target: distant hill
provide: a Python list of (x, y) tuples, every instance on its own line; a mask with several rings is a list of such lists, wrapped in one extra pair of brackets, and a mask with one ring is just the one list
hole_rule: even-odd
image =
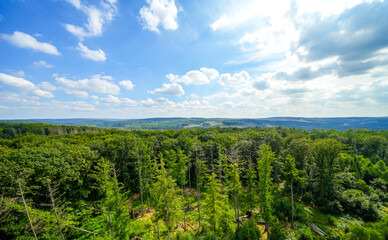
[(139, 119), (130, 119), (126, 120), (120, 119), (81, 119), (77, 118), (73, 119), (39, 119), (17, 120), (1, 120), (0, 122), (35, 123), (41, 123), (58, 125), (81, 126), (126, 129), (158, 129), (162, 130), (169, 129), (191, 129), (198, 128), (221, 127), (288, 127), (301, 128), (309, 130), (314, 128), (321, 129), (335, 129), (341, 131), (351, 128), (358, 129), (388, 129), (388, 117), (357, 117), (335, 118), (311, 118), (289, 117), (274, 117), (272, 118), (244, 119), (216, 118), (161, 118)]

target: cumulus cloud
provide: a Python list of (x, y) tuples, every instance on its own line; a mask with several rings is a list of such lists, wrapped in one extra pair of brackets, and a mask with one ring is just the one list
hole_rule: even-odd
[(111, 95), (106, 96), (108, 97), (102, 98), (101, 97), (101, 101), (105, 103), (113, 104), (117, 104), (121, 103), (120, 99), (118, 97)]
[(388, 38), (385, 33), (388, 28), (388, 15), (386, 14), (388, 10), (388, 2), (372, 2), (360, 4), (343, 12), (339, 17), (328, 17), (323, 19), (318, 16), (314, 16), (308, 23), (302, 25), (304, 30), (301, 33), (297, 48), (303, 48), (304, 52), (298, 54), (302, 59), (308, 62), (318, 61), (332, 57), (337, 57), (338, 59), (335, 66), (333, 66), (333, 71), (340, 77), (363, 74), (378, 66), (388, 65), (388, 61), (374, 60), (373, 58), (379, 55), (379, 51), (388, 47)]
[(26, 90), (33, 90), (35, 87), (35, 85), (31, 82), (22, 78), (12, 76), (7, 74), (1, 73), (0, 74), (0, 83), (4, 85), (10, 86), (16, 88)]
[(153, 94), (162, 94), (166, 95), (179, 96), (184, 94), (185, 93), (181, 85), (180, 85), (176, 83), (172, 83), (170, 84), (162, 84), (162, 88), (157, 88), (154, 90), (149, 92)]
[(51, 84), (52, 83), (47, 82), (43, 82), (41, 83), (37, 86), (45, 90), (52, 91), (56, 90), (56, 87)]
[(178, 27), (177, 18), (178, 10), (175, 4), (175, 0), (146, 0), (148, 6), (143, 6), (140, 10), (140, 18), (144, 28), (155, 32), (159, 32), (159, 24), (166, 30), (176, 30)]
[(61, 55), (58, 51), (56, 47), (50, 44), (51, 43), (40, 42), (30, 35), (22, 32), (16, 31), (11, 35), (5, 34), (1, 34), (1, 38), (14, 45), (15, 46), (23, 48), (31, 49), (49, 54), (56, 55)]
[(186, 85), (201, 85), (210, 83), (210, 81), (217, 79), (219, 75), (218, 71), (214, 69), (210, 68), (203, 67), (199, 69), (201, 70), (194, 70), (187, 72), (184, 76), (180, 77), (178, 75), (170, 74), (169, 74), (165, 77), (171, 81), (169, 82), (178, 83), (182, 83)]
[(229, 73), (221, 74), (220, 78), (219, 79), (219, 83), (223, 86), (234, 86), (246, 83), (250, 80), (250, 76), (248, 72), (244, 71), (239, 72), (232, 75)]
[(120, 90), (119, 86), (111, 82), (112, 78), (111, 76), (104, 76), (97, 74), (88, 79), (84, 79), (75, 81), (74, 80), (70, 80), (64, 77), (55, 77), (56, 81), (61, 85), (60, 89), (64, 90), (67, 94), (86, 98), (91, 92), (96, 93), (103, 93), (108, 94), (115, 95), (119, 94)]
[(225, 16), (227, 15), (222, 15), (221, 17), (216, 20), (216, 21), (211, 24), (210, 25), (211, 28), (215, 31), (226, 27), (230, 25), (231, 24), (229, 19)]
[(126, 89), (131, 90), (133, 89), (135, 85), (129, 80), (125, 80), (127, 81), (121, 81), (119, 84), (120, 86)]
[(102, 0), (99, 7), (92, 5), (88, 5), (82, 4), (82, 2), (78, 0), (66, 0), (71, 4), (78, 10), (83, 11), (88, 17), (88, 22), (81, 27), (70, 24), (65, 24), (65, 28), (71, 33), (79, 37), (80, 38), (96, 36), (101, 36), (103, 31), (103, 27), (105, 23), (110, 23), (113, 19), (117, 13), (116, 0)]
[(12, 88), (24, 91), (31, 93), (36, 96), (41, 97), (48, 98), (52, 98), (54, 97), (50, 92), (39, 89), (35, 84), (23, 78), (15, 77), (7, 74), (1, 73), (0, 74), (0, 83), (1, 85), (5, 85)]
[(53, 65), (49, 64), (45, 61), (44, 60), (40, 60), (40, 61), (33, 62), (33, 65), (37, 67), (50, 68), (54, 67)]
[(85, 58), (90, 59), (94, 61), (104, 61), (106, 60), (106, 56), (104, 52), (100, 49), (96, 50), (91, 50), (89, 49), (84, 45), (80, 42), (78, 47), (77, 48), (81, 53), (81, 55)]

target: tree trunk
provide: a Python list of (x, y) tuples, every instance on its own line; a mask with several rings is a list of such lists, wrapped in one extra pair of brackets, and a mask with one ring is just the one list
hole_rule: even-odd
[(189, 182), (189, 187), (191, 190), (191, 170), (190, 167), (191, 169), (190, 164), (190, 158), (188, 158), (188, 168)]
[(200, 203), (200, 189), (198, 184), (197, 195), (197, 199), (198, 211), (199, 217), (198, 216), (199, 225), (199, 229), (201, 226), (201, 218)]
[(212, 173), (214, 173), (214, 158), (213, 153), (214, 155), (213, 150), (213, 145), (212, 143), (210, 147), (211, 153), (211, 161)]
[(198, 229), (200, 229), (201, 225), (201, 220), (200, 203), (200, 169), (197, 157), (197, 150), (196, 153), (196, 157), (197, 173), (197, 199), (198, 215), (198, 221), (199, 225)]
[(22, 189), (21, 182), (20, 183), (20, 178), (17, 178), (18, 183), (19, 187), (19, 188), (23, 202), (25, 208), (26, 214), (28, 218), (30, 225), (31, 228), (34, 236), (36, 240), (38, 240), (37, 236), (33, 227), (31, 219), (28, 211), (27, 204), (26, 204)]
[(292, 207), (292, 222), (291, 227), (294, 228), (294, 206), (293, 191), (293, 185), (291, 181), (291, 193)]
[(167, 224), (168, 236), (168, 240), (170, 240), (170, 231), (169, 216), (169, 209), (167, 206)]
[(227, 240), (227, 219), (225, 219), (225, 240)]
[(158, 236), (158, 240), (160, 240), (160, 236), (159, 225), (159, 221), (157, 221), (157, 226)]
[(149, 197), (149, 193), (147, 190), (147, 202), (148, 212), (150, 212), (150, 202)]
[(186, 227), (185, 212), (185, 205), (184, 200), (185, 202), (184, 195), (184, 190), (182, 178), (181, 176), (181, 180), (182, 196), (182, 204), (184, 216), (184, 228), (185, 232), (187, 230)]
[(138, 170), (139, 176), (140, 191), (141, 195), (141, 204), (142, 216), (144, 216), (144, 209), (143, 194), (143, 187), (142, 183), (141, 170), (139, 165), (138, 169), (139, 167), (139, 172)]
[(65, 239), (62, 231), (62, 227), (60, 222), (59, 219), (56, 208), (55, 201), (53, 195), (53, 193), (50, 183), (48, 183), (48, 188), (51, 201), (52, 205), (52, 207), (54, 210), (55, 215), (56, 219), (62, 239), (63, 240)]
[(114, 235), (112, 223), (111, 214), (110, 207), (108, 207), (109, 220), (110, 226), (110, 232), (112, 240), (114, 239)]

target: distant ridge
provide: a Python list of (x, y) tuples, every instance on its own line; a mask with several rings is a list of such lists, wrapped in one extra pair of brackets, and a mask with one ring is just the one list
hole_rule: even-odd
[(349, 128), (360, 129), (388, 129), (388, 117), (347, 117), (325, 118), (284, 117), (259, 118), (253, 119), (244, 118), (240, 119), (226, 118), (183, 118), (177, 117), (175, 118), (158, 118), (136, 119), (112, 119), (108, 118), (104, 119), (84, 118), (56, 119), (36, 119), (14, 120), (0, 120), (0, 122), (35, 123), (41, 123), (57, 125), (82, 126), (127, 129), (153, 129), (157, 130), (176, 129), (193, 129), (198, 128), (221, 127), (287, 127), (300, 128), (310, 130), (314, 128), (321, 129), (333, 129), (343, 131)]

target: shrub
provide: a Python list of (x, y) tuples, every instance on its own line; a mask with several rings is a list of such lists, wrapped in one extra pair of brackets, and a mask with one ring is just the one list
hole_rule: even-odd
[(358, 225), (352, 227), (349, 233), (345, 235), (345, 240), (384, 240), (382, 235), (377, 230), (370, 228), (368, 228)]
[(254, 240), (261, 239), (262, 237), (261, 232), (257, 225), (255, 221), (252, 218), (250, 219), (244, 223), (240, 230), (238, 234), (239, 240)]
[(301, 228), (298, 232), (298, 240), (313, 240), (314, 238), (313, 234), (310, 229), (311, 228), (303, 227), (305, 228)]
[(282, 224), (278, 222), (274, 223), (273, 222), (271, 229), (270, 228), (270, 233), (269, 235), (270, 239), (277, 240), (283, 240), (287, 238), (287, 232)]
[(349, 213), (354, 214), (360, 217), (365, 221), (378, 221), (381, 217), (377, 210), (375, 206), (370, 200), (362, 191), (353, 189), (352, 189), (344, 191), (341, 195), (340, 200), (341, 204), (346, 212)]

